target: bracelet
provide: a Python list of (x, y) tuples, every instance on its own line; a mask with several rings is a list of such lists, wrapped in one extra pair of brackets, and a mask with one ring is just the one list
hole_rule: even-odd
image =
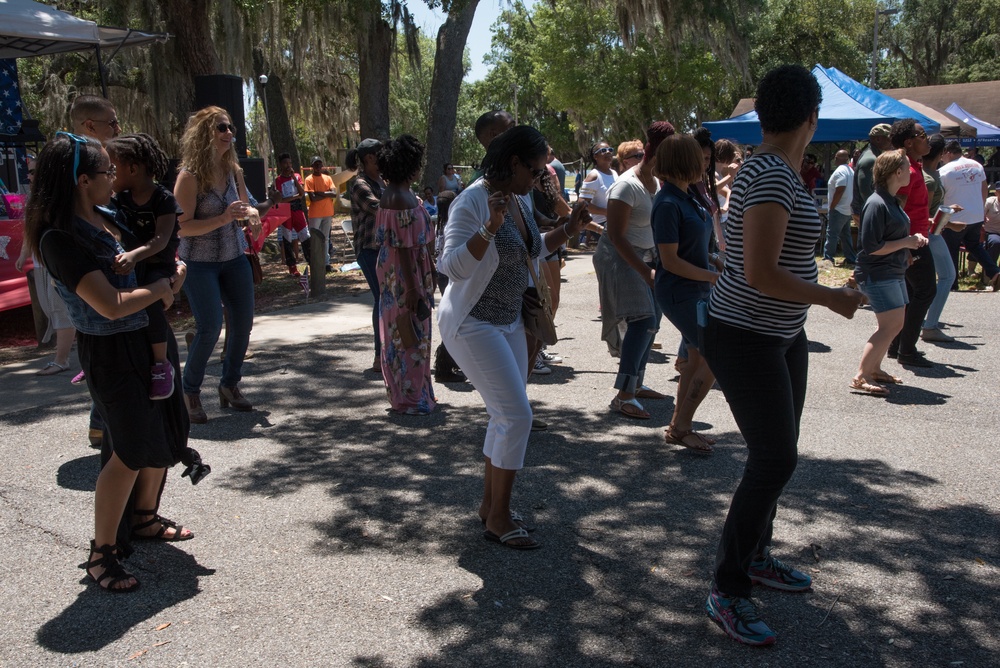
[(571, 237), (572, 236), (567, 227), (569, 223), (567, 222), (562, 225), (562, 230), (565, 235), (566, 235), (567, 239), (570, 239)]
[(488, 243), (492, 241), (495, 238), (496, 234), (491, 232), (487, 229), (485, 225), (481, 225), (480, 229), (478, 230), (478, 234)]

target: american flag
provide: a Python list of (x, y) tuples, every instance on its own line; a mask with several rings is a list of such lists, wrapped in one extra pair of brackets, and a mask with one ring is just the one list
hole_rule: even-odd
[[(15, 59), (0, 59), (0, 134), (14, 135), (20, 131), (22, 119), (22, 105), (18, 79), (17, 64)], [(26, 153), (24, 149), (16, 149), (16, 158), (8, 147), (4, 147), (2, 159), (5, 161), (14, 158), (17, 164), (18, 182), (27, 184), (27, 168)], [(17, 184), (7, 183), (8, 188), (13, 192), (18, 192)]]

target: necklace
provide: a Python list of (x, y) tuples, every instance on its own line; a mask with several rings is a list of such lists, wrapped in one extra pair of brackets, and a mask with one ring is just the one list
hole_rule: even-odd
[(804, 186), (804, 182), (800, 173), (794, 166), (788, 155), (780, 146), (767, 142), (761, 142), (760, 146), (767, 146), (777, 150), (783, 157), (784, 161), (795, 174), (799, 181)]

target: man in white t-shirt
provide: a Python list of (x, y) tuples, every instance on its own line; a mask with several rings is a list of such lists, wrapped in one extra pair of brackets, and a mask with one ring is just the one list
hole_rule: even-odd
[(856, 264), (857, 256), (853, 246), (851, 228), (853, 192), (854, 186), (854, 172), (849, 164), (850, 154), (845, 150), (839, 150), (835, 156), (836, 168), (828, 180), (829, 208), (827, 219), (827, 232), (824, 250), (824, 259), (834, 262), (834, 257), (839, 243), (842, 247), (846, 264)]
[(946, 241), (957, 271), (959, 248), (964, 244), (969, 256), (975, 259), (983, 268), (985, 276), (997, 291), (1000, 286), (1000, 271), (995, 261), (989, 256), (984, 245), (980, 240), (984, 219), (985, 203), (988, 196), (988, 184), (983, 166), (975, 160), (963, 157), (960, 142), (953, 140), (946, 145), (944, 152), (945, 164), (940, 167), (939, 174), (944, 190), (944, 203), (961, 205), (963, 210), (952, 215), (951, 221), (967, 224), (963, 231), (944, 230), (941, 235)]

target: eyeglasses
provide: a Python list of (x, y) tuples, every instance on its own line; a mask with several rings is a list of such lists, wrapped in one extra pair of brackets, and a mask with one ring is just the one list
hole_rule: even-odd
[(625, 159), (631, 159), (642, 160), (644, 157), (644, 153), (645, 152), (641, 151), (634, 154), (627, 156), (625, 156)]
[(116, 176), (116, 168), (114, 164), (111, 164), (107, 170), (97, 170), (91, 173), (94, 174), (106, 174), (110, 179), (114, 180)]
[(120, 128), (120, 124), (117, 118), (113, 118), (109, 120), (95, 119), (87, 119), (92, 122), (97, 123), (104, 123), (113, 128)]
[(73, 169), (71, 175), (71, 180), (75, 188), (77, 181), (80, 157), (80, 146), (89, 143), (89, 139), (80, 135), (59, 131), (56, 136), (63, 136), (70, 140), (74, 146), (74, 156)]
[(222, 133), (229, 132), (235, 135), (237, 131), (236, 127), (230, 123), (220, 122), (216, 127), (217, 132)]
[(544, 167), (536, 169), (528, 167), (531, 172), (533, 180), (537, 180), (541, 178), (548, 170)]
[(607, 147), (596, 150), (594, 153), (595, 156), (599, 155), (608, 154), (614, 153), (614, 149), (610, 147)]

